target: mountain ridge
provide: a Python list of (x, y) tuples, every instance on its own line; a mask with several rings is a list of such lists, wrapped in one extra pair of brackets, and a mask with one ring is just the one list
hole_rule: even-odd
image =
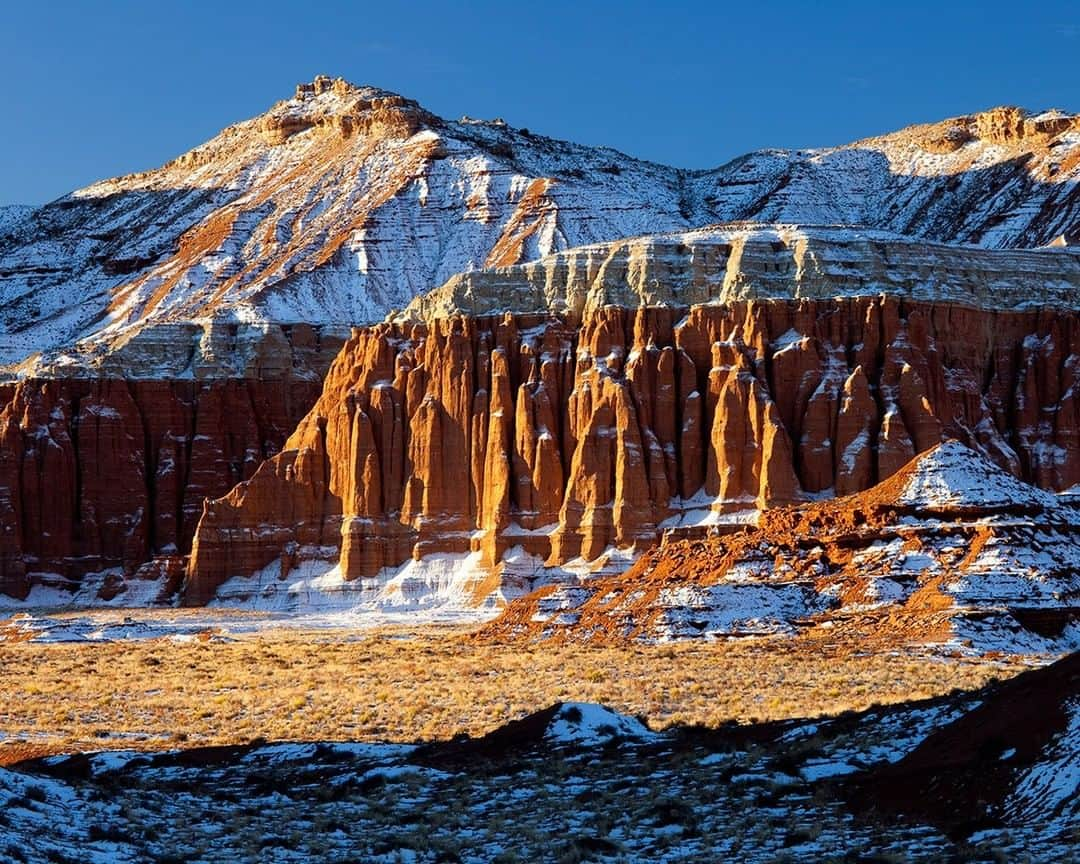
[(865, 225), (928, 240), (1033, 247), (1072, 240), (1080, 223), (1080, 121), (1074, 115), (1000, 108), (830, 148), (752, 152), (713, 169), (681, 169), (531, 133), (496, 121), (445, 121), (402, 95), (320, 76), (262, 114), (232, 126), (158, 169), (101, 181), (26, 214), (0, 235), (0, 361), (11, 374), (63, 374), (74, 365), (92, 369), (148, 329), (181, 326), (173, 338), (185, 342), (215, 322), (246, 328), (256, 337), (269, 325), (300, 322), (339, 327), (372, 322), (462, 272), (526, 262), (582, 245), (746, 219), (764, 223)]
[(1077, 484), (1076, 413), (1078, 259), (1072, 248), (1042, 248), (1080, 225), (1080, 121), (1071, 115), (1002, 108), (829, 149), (756, 152), (712, 171), (688, 172), (541, 136), (494, 121), (445, 121), (398, 94), (320, 77), (263, 114), (235, 125), (159, 169), (102, 182), (9, 222), (0, 236), (0, 358), (14, 382), (1, 415), (0, 588), (20, 598), (39, 585), (102, 577), (111, 596), (134, 574), (189, 571), (185, 602), (205, 602), (227, 581), (337, 561), (340, 578), (365, 583), (428, 554), (478, 556), (494, 579), (474, 586), (481, 593), (534, 558), (537, 567), (591, 565), (653, 546), (669, 528), (692, 533), (778, 503), (863, 490), (950, 434), (979, 448), (1009, 472), (1054, 490)]
[(396, 318), (417, 321), (463, 314), (527, 313), (588, 314), (608, 304), (632, 307), (727, 303), (754, 298), (792, 299), (887, 294), (932, 302), (953, 302), (985, 309), (1017, 309), (1070, 304), (1080, 293), (1080, 253), (1066, 248), (1047, 250), (992, 250), (973, 245), (934, 243), (876, 229), (837, 225), (789, 225), (742, 222), (707, 226), (683, 232), (647, 235), (568, 249), (525, 263), (464, 272), (416, 298)]

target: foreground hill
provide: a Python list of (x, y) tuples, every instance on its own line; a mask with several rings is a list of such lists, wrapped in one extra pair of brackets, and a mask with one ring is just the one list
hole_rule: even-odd
[(752, 862), (827, 860), (1070, 860), (1077, 821), (1078, 665), (1075, 657), (978, 691), (827, 718), (707, 730), (677, 727), (660, 733), (595, 704), (560, 703), (477, 737), (423, 744), (288, 743), (181, 750), (158, 754), (108, 753), (59, 756), (0, 770), (0, 824), (8, 844), (0, 850), (14, 861), (254, 860), (276, 862), (315, 859), (393, 861), (405, 856), (414, 861), (589, 860), (711, 861), (718, 856)]
[(728, 536), (672, 542), (651, 551), (621, 575), (545, 587), (512, 603), (502, 616), (483, 630), (483, 637), (647, 641), (827, 630), (866, 642), (916, 641), (986, 650), (1023, 651), (1080, 646), (1080, 521), (1073, 505), (1023, 483), (958, 442), (948, 441), (925, 452), (879, 485), (853, 496), (796, 507), (763, 510), (755, 526)]

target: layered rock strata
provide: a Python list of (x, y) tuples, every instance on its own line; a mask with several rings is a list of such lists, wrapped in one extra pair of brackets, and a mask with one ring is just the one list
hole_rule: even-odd
[(691, 171), (638, 160), (610, 149), (574, 145), (495, 121), (446, 121), (398, 94), (320, 76), (259, 116), (234, 125), (160, 168), (101, 181), (36, 209), (0, 209), (0, 369), (36, 378), (81, 365), (91, 373), (142, 333), (159, 342), (163, 327), (176, 325), (183, 357), (183, 329), (208, 321), (257, 327), (300, 323), (345, 326), (376, 321), (459, 272), (524, 263), (583, 245), (738, 220), (793, 224), (867, 226), (933, 242), (1012, 248), (1074, 243), (1080, 224), (1080, 118), (1054, 111), (1035, 114), (1005, 107), (827, 149), (756, 151), (711, 170)]
[(720, 520), (721, 514), (868, 488), (949, 435), (965, 441), (1006, 470), (1047, 488), (1062, 489), (1080, 481), (1079, 416), (1073, 393), (1080, 336), (1076, 313), (1047, 310), (995, 311), (888, 296), (798, 300), (751, 300), (689, 309), (603, 307), (580, 319), (530, 315), (437, 319), (424, 323), (387, 323), (355, 331), (331, 368), (321, 397), (278, 454), (223, 498), (208, 502), (196, 532), (184, 593), (186, 603), (206, 602), (222, 582), (280, 561), (283, 577), (306, 547), (333, 548), (344, 578), (374, 577), (382, 568), (433, 552), (481, 551), (492, 566), (508, 547), (518, 546), (550, 564), (598, 557), (606, 547), (652, 547), (665, 531), (692, 533)]
[(56, 353), (45, 365), (25, 364), (18, 375), (7, 376), (11, 381), (20, 377), (158, 380), (176, 379), (206, 381), (230, 379), (277, 381), (293, 379), (321, 382), (330, 364), (352, 329), (347, 326), (315, 325), (304, 323), (240, 323), (213, 317), (190, 322), (176, 321), (156, 324), (130, 333), (107, 347), (104, 343), (95, 343), (80, 351)]
[(824, 299), (842, 295), (895, 294), (932, 302), (953, 302), (991, 309), (1060, 304), (1072, 307), (1080, 295), (1080, 254), (1067, 249), (998, 251), (969, 246), (945, 245), (879, 231), (847, 227), (732, 223), (672, 234), (649, 235), (571, 249), (524, 264), (471, 271), (455, 275), (443, 285), (415, 299), (400, 316), (408, 320), (426, 320), (433, 317), (543, 311), (587, 315), (607, 305), (644, 306), (726, 303), (755, 298)]

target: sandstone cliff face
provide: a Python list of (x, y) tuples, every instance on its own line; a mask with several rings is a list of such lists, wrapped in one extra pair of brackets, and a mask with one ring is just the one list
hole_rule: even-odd
[[(263, 460), (279, 451), (287, 435), (315, 401), (321, 384), (306, 380), (126, 381), (119, 379), (25, 380), (0, 386), (0, 592), (22, 598), (29, 589), (35, 572), (73, 579), (113, 566), (132, 574), (154, 556), (176, 556), (188, 552), (204, 497), (215, 497), (252, 475)], [(175, 562), (160, 561), (151, 568), (155, 576), (172, 568)]]
[(552, 564), (597, 556), (608, 547), (651, 547), (669, 526), (678, 534), (704, 530), (720, 511), (743, 511), (814, 494), (865, 490), (950, 434), (977, 448), (1007, 470), (1050, 489), (1080, 482), (1079, 409), (1071, 396), (1080, 348), (1080, 324), (1075, 313), (982, 311), (957, 305), (865, 297), (827, 300), (749, 300), (718, 307), (599, 309), (579, 321), (528, 315), (433, 320), (426, 324), (385, 324), (355, 331), (330, 370), (322, 395), (279, 453), (223, 498), (208, 502), (195, 537), (185, 590), (186, 603), (203, 603), (226, 578), (247, 575), (280, 559), (283, 575), (306, 547), (332, 548), (347, 579), (375, 576), (380, 568), (434, 552), (482, 551), (492, 565), (508, 547), (518, 546)]

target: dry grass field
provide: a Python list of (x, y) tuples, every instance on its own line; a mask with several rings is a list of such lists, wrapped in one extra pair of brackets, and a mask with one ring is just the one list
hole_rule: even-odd
[(463, 630), (438, 632), (273, 630), (236, 639), (181, 642), (165, 639), (86, 643), (0, 642), (0, 764), (43, 753), (116, 748), (154, 749), (267, 740), (443, 740), (460, 733), (479, 734), (556, 701), (592, 701), (645, 718), (654, 729), (680, 723), (716, 724), (825, 715), (978, 687), (991, 679), (1008, 677), (1024, 668), (1022, 660), (933, 657), (907, 653), (863, 654), (842, 646), (779, 639), (653, 646), (507, 645), (476, 644)]

